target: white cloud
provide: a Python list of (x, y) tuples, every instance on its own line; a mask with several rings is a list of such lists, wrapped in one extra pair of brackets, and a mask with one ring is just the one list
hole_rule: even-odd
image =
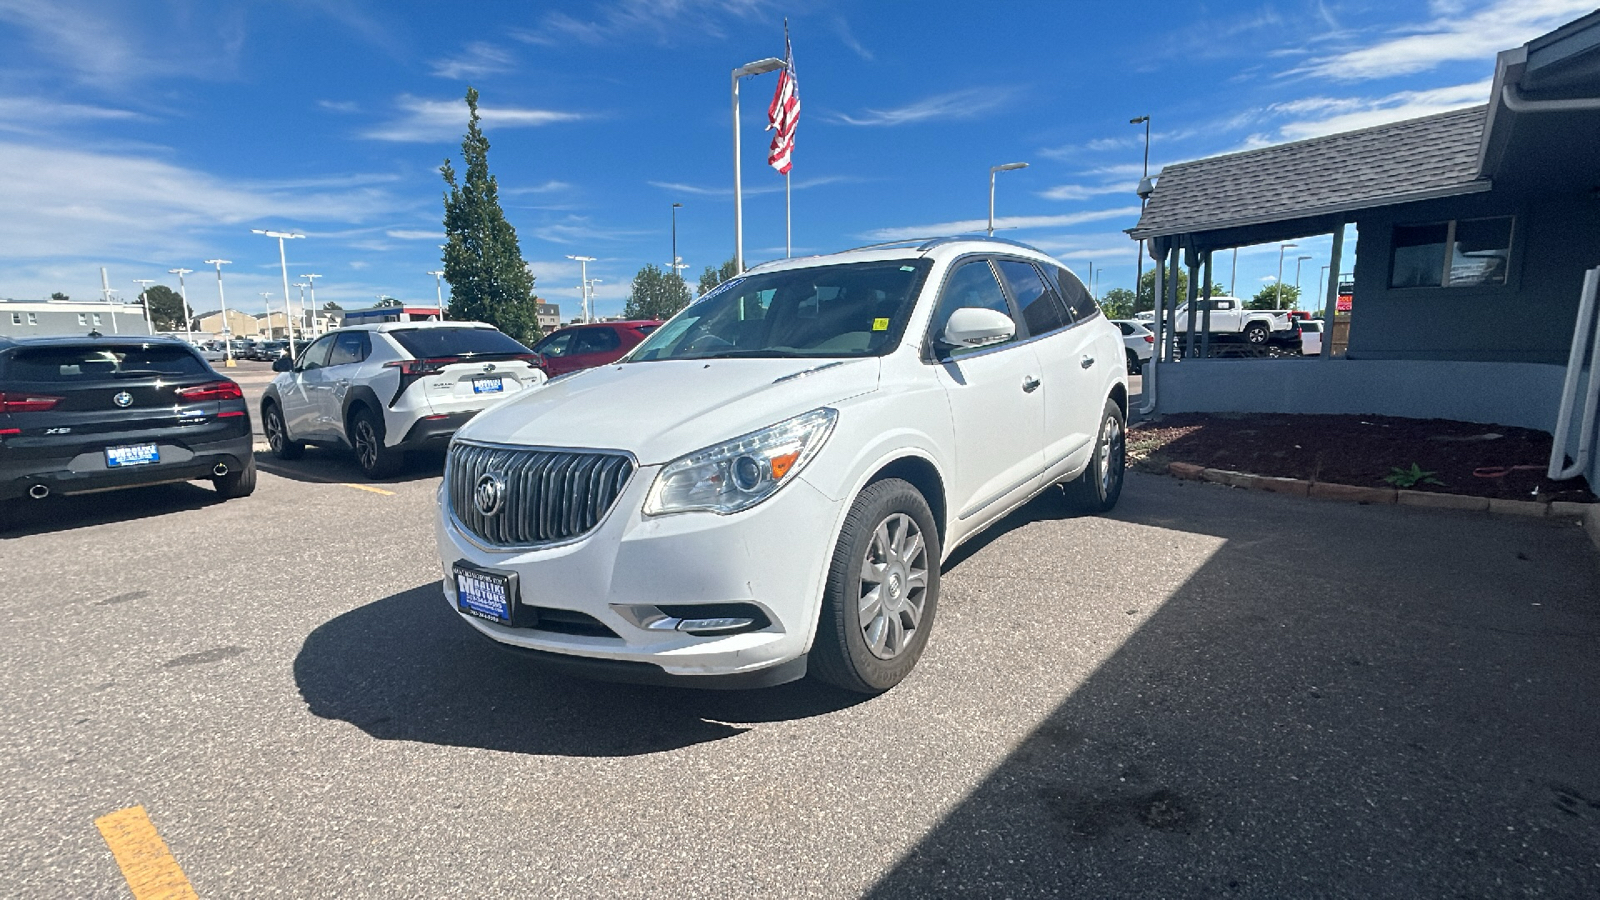
[(534, 236), (553, 243), (569, 244), (581, 241), (613, 241), (653, 233), (648, 231), (603, 228), (593, 223), (589, 217), (569, 215), (562, 221), (540, 226), (532, 230)]
[(384, 231), (388, 237), (399, 240), (429, 240), (440, 241), (445, 240), (445, 233), (427, 230), (392, 229)]
[[(366, 131), (361, 136), (377, 140), (401, 142), (426, 142), (456, 139), (465, 132), (469, 116), (464, 100), (433, 100), (403, 94), (395, 103), (401, 108), (401, 116), (393, 121)], [(533, 127), (588, 118), (585, 114), (529, 108), (485, 106), (479, 105), (479, 115), (484, 125), (494, 127)]]
[(1137, 187), (1137, 183), (1116, 183), (1114, 184), (1090, 185), (1068, 184), (1060, 185), (1040, 192), (1039, 196), (1053, 200), (1079, 200), (1101, 195), (1123, 192), (1132, 195)]
[(1013, 92), (1004, 88), (973, 88), (934, 96), (899, 107), (887, 109), (868, 109), (859, 115), (837, 114), (836, 120), (846, 124), (861, 126), (894, 126), (933, 120), (957, 120), (973, 118), (1005, 104)]
[(459, 80), (511, 71), (513, 59), (509, 52), (492, 44), (480, 40), (467, 44), (461, 54), (453, 58), (435, 61), (432, 65), (434, 75), (444, 78)]
[[(1064, 227), (1112, 218), (1136, 216), (1140, 210), (1138, 205), (1113, 209), (1092, 211), (1064, 215), (997, 217), (995, 221), (996, 230), (1028, 229), (1046, 227)], [(924, 237), (969, 233), (985, 230), (988, 224), (987, 219), (972, 219), (923, 225), (877, 229), (860, 235), (865, 239), (881, 241), (903, 240)]]
[(594, 45), (621, 42), (641, 35), (664, 45), (686, 34), (720, 39), (726, 37), (724, 23), (730, 19), (747, 20), (765, 15), (777, 6), (772, 0), (618, 0), (609, 4), (598, 5), (592, 18), (579, 18), (562, 12), (546, 13), (535, 28), (514, 30), (509, 35), (515, 39), (538, 45), (559, 46), (576, 42)]
[[(847, 20), (841, 16), (835, 16), (832, 20), (834, 31), (844, 45), (862, 59), (869, 62), (874, 61), (874, 56), (855, 36)], [(800, 69), (799, 60), (795, 60), (796, 70)]]
[[(733, 194), (732, 187), (714, 188), (675, 182), (648, 181), (650, 185), (670, 192), (731, 199)], [(790, 186), (790, 190), (804, 190), (825, 185), (843, 183), (853, 183), (861, 180), (848, 176), (821, 176), (816, 178), (793, 180)], [(784, 187), (781, 181), (775, 184), (747, 184), (742, 187), (742, 194), (749, 196), (782, 192)]]
[(548, 193), (566, 190), (572, 187), (570, 183), (554, 180), (549, 180), (538, 185), (510, 188), (502, 187), (500, 193), (508, 195), (518, 195)]
[(1499, 51), (1519, 45), (1592, 9), (1592, 0), (1497, 0), (1468, 13), (1459, 3), (1436, 3), (1431, 10), (1434, 20), (1406, 29), (1409, 33), (1392, 36), (1372, 45), (1321, 56), (1291, 73), (1343, 81), (1369, 80), (1426, 71), (1448, 62), (1487, 62)]
[(317, 101), (317, 105), (321, 108), (329, 111), (343, 113), (351, 113), (359, 111), (359, 104), (353, 101), (335, 101), (323, 99)]
[[(1278, 132), (1284, 140), (1296, 140), (1357, 129), (1424, 116), (1488, 102), (1491, 82), (1487, 80), (1418, 91), (1404, 91), (1377, 98), (1341, 98), (1315, 97), (1274, 105), (1273, 110), (1293, 113), (1306, 112), (1331, 113), (1322, 117), (1289, 122), (1279, 127)], [(1261, 135), (1253, 135), (1246, 146), (1254, 146)]]

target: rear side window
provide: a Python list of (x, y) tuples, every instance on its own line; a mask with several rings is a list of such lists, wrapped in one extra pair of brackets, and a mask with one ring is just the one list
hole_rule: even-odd
[(185, 376), (206, 374), (211, 370), (193, 353), (184, 347), (158, 345), (124, 346), (87, 345), (76, 347), (45, 347), (21, 349), (12, 356), (5, 369), (6, 380), (37, 382), (67, 382), (140, 377), (156, 375)]
[(486, 328), (461, 328), (440, 327), (396, 330), (386, 332), (411, 355), (419, 359), (484, 355), (504, 355), (525, 354), (531, 352), (526, 346), (497, 330)]
[(996, 263), (1006, 284), (1010, 289), (1031, 335), (1041, 335), (1066, 327), (1071, 321), (1066, 309), (1053, 290), (1048, 287), (1032, 264), (1013, 260), (1001, 260)]
[(609, 328), (595, 328), (582, 330), (575, 336), (570, 353), (575, 354), (597, 353), (609, 351), (617, 348), (620, 344), (620, 339), (616, 332)]
[(1080, 280), (1068, 270), (1062, 268), (1057, 270), (1057, 278), (1061, 297), (1069, 309), (1075, 322), (1080, 322), (1100, 314), (1100, 309)]
[(353, 331), (338, 334), (330, 354), (327, 365), (331, 367), (362, 362), (371, 351), (367, 332)]

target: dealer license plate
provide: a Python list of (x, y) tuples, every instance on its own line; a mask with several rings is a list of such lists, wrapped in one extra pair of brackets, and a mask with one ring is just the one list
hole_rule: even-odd
[(480, 378), (472, 380), (473, 390), (475, 394), (482, 393), (495, 393), (503, 391), (503, 382), (502, 378), (497, 377), (493, 378)]
[(517, 593), (514, 575), (489, 571), (457, 563), (453, 567), (453, 573), (456, 583), (458, 609), (464, 613), (504, 624), (510, 624)]
[(124, 467), (158, 463), (160, 459), (157, 445), (153, 443), (110, 447), (105, 450), (107, 465), (110, 468)]

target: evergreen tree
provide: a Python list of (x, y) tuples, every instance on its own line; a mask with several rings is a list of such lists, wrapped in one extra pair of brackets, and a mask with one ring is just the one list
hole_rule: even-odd
[(53, 292), (50, 296), (50, 300), (57, 302), (66, 302), (71, 298), (67, 294), (60, 292)]
[(515, 232), (499, 205), (497, 181), (489, 172), (487, 158), (489, 143), (479, 127), (478, 92), (469, 86), (466, 95), (470, 125), (461, 145), (465, 172), (459, 185), (449, 158), (440, 169), (449, 189), (444, 198), (444, 224), (448, 242), (444, 252), (444, 279), (452, 286), (448, 307), (451, 318), (486, 322), (529, 345), (539, 338), (533, 278), (522, 255)]
[(667, 319), (688, 305), (691, 298), (686, 284), (680, 276), (668, 273), (652, 264), (647, 264), (638, 273), (632, 283), (631, 293), (624, 312), (625, 319)]
[(730, 258), (719, 267), (706, 266), (699, 280), (697, 295), (702, 295), (713, 289), (718, 285), (738, 274), (737, 266), (734, 259)]

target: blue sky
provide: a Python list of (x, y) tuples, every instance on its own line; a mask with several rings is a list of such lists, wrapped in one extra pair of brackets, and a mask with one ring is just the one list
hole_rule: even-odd
[[(990, 165), (1025, 160), (1030, 168), (999, 174), (1000, 233), (1054, 253), (1085, 277), (1093, 263), (1100, 291), (1133, 283), (1135, 245), (1120, 232), (1134, 223), (1143, 131), (1128, 119), (1152, 115), (1151, 172), (1163, 164), (1486, 102), (1494, 55), (1588, 11), (1570, 0), (1438, 0), (1434, 2), (980, 3), (723, 0), (601, 0), (597, 2), (99, 2), (0, 0), (0, 296), (39, 300), (58, 290), (82, 300), (99, 296), (101, 265), (122, 296), (137, 295), (136, 277), (177, 285), (167, 269), (186, 266), (195, 309), (215, 308), (216, 278), (202, 260), (222, 256), (230, 305), (260, 312), (261, 291), (282, 302), (276, 243), (250, 229), (299, 230), (308, 238), (288, 243), (291, 281), (315, 271), (318, 300), (363, 307), (380, 294), (431, 303), (442, 235), (440, 162), (459, 153), (468, 84), (479, 89), (492, 168), (541, 295), (574, 314), (580, 274), (566, 254), (591, 256), (600, 314), (619, 313), (637, 268), (670, 261), (672, 202), (680, 202), (676, 240), (690, 276), (733, 255), (729, 70), (781, 50), (783, 17), (791, 19), (802, 105), (793, 179), (795, 253), (825, 252), (890, 238), (982, 228)], [(776, 74), (743, 82), (745, 257), (752, 262), (783, 255), (783, 179), (766, 166), (765, 112)], [(1277, 273), (1277, 245), (1240, 251), (1237, 292), (1251, 294)], [(1308, 297), (1329, 249), (1325, 238), (1290, 251), (1286, 282), (1300, 254)]]

